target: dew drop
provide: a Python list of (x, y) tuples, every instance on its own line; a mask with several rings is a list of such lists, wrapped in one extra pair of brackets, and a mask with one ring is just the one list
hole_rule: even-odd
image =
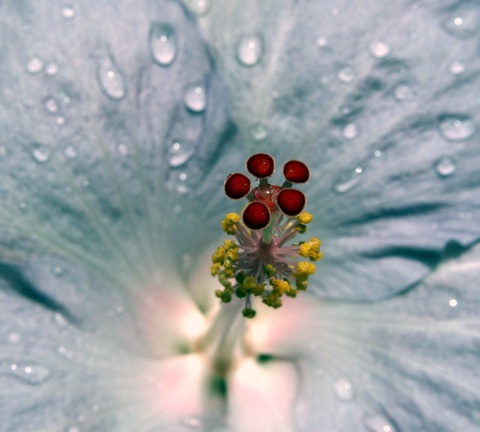
[(337, 398), (344, 401), (348, 401), (352, 399), (353, 397), (353, 389), (352, 385), (347, 379), (343, 378), (341, 378), (334, 383), (333, 388), (334, 393)]
[(375, 150), (374, 152), (374, 156), (378, 158), (379, 157), (381, 157), (382, 153), (380, 150)]
[(348, 83), (352, 82), (355, 78), (355, 74), (352, 68), (350, 67), (344, 67), (338, 72), (337, 77), (341, 82)]
[(462, 74), (465, 70), (465, 66), (462, 62), (458, 61), (455, 61), (451, 63), (449, 67), (449, 72), (453, 75), (458, 75)]
[(340, 193), (344, 193), (349, 191), (359, 184), (362, 179), (363, 167), (357, 167), (352, 171), (348, 172), (338, 177), (337, 181), (335, 182), (334, 187), (335, 192)]
[(326, 47), (328, 44), (328, 39), (325, 37), (318, 37), (316, 41), (316, 43), (317, 47), (322, 48)]
[(76, 13), (76, 12), (73, 5), (68, 4), (63, 6), (61, 13), (63, 18), (68, 19), (72, 19), (75, 17)]
[(245, 36), (241, 37), (237, 45), (236, 52), (236, 57), (240, 64), (246, 67), (252, 67), (256, 65), (260, 62), (263, 52), (263, 46), (262, 41), (259, 36), (255, 35)]
[(197, 15), (203, 15), (209, 11), (211, 5), (210, 4), (210, 0), (184, 0), (185, 3), (188, 9), (193, 13)]
[(10, 332), (7, 336), (7, 341), (9, 344), (14, 345), (18, 344), (21, 340), (21, 336), (19, 333), (15, 332)]
[(66, 326), (68, 323), (67, 319), (65, 318), (63, 314), (57, 312), (53, 314), (53, 321), (58, 327), (62, 328), (66, 327)]
[(46, 65), (45, 70), (45, 74), (49, 76), (55, 76), (58, 72), (58, 65), (54, 63), (50, 63)]
[(351, 123), (353, 124), (348, 124), (343, 130), (343, 136), (348, 139), (354, 139), (358, 134), (358, 128), (355, 124)]
[(253, 140), (257, 142), (263, 141), (268, 135), (268, 127), (262, 123), (257, 123), (252, 126), (250, 130), (250, 134)]
[(451, 141), (459, 141), (466, 140), (472, 137), (475, 132), (475, 126), (473, 122), (469, 116), (463, 115), (441, 115), (439, 118), (439, 130), (441, 135), (445, 138)]
[(365, 417), (365, 425), (370, 432), (395, 432), (395, 428), (382, 416), (378, 415), (370, 416)]
[(114, 100), (121, 100), (125, 95), (126, 90), (125, 85), (125, 80), (123, 74), (110, 56), (106, 56), (99, 61), (97, 72), (98, 81), (101, 89), (105, 95)]
[(55, 119), (55, 124), (59, 126), (63, 126), (65, 124), (66, 120), (64, 116), (56, 116)]
[(480, 24), (480, 13), (477, 8), (465, 3), (464, 5), (457, 8), (455, 12), (445, 19), (442, 24), (445, 30), (452, 35), (461, 38), (469, 38), (473, 36), (478, 32)]
[(45, 108), (45, 109), (49, 114), (53, 114), (57, 113), (58, 109), (58, 104), (56, 100), (52, 97), (50, 96), (45, 99), (44, 98), (43, 104)]
[(170, 24), (158, 22), (153, 22), (150, 27), (149, 42), (150, 51), (153, 59), (156, 63), (162, 66), (170, 66), (174, 61), (177, 54), (177, 40), (175, 31)]
[(458, 303), (457, 299), (453, 298), (452, 297), (449, 301), (449, 306), (453, 308), (457, 307)]
[(71, 360), (74, 356), (73, 352), (69, 350), (65, 347), (64, 346), (60, 346), (57, 350), (58, 354), (67, 359)]
[(185, 194), (190, 191), (189, 190), (187, 183), (188, 176), (186, 172), (173, 172), (172, 175), (170, 182), (170, 187), (177, 193), (181, 194)]
[(370, 51), (374, 58), (383, 58), (387, 57), (390, 53), (390, 49), (389, 45), (383, 42), (379, 41), (375, 42), (370, 45)]
[(117, 147), (117, 149), (118, 153), (122, 156), (127, 156), (129, 152), (127, 145), (120, 143)]
[(35, 58), (30, 59), (26, 66), (27, 72), (31, 73), (32, 74), (36, 74), (40, 72), (43, 68), (43, 63), (40, 59), (35, 57)]
[(183, 165), (189, 161), (194, 154), (195, 148), (192, 142), (188, 141), (174, 140), (169, 147), (167, 156), (170, 167), (179, 167)]
[(67, 146), (64, 152), (66, 157), (72, 159), (76, 157), (77, 156), (77, 152), (75, 148), (72, 146)]
[(184, 102), (186, 107), (191, 111), (198, 113), (203, 112), (205, 109), (207, 101), (206, 96), (206, 92), (204, 86), (199, 84), (193, 84), (188, 86), (185, 90), (184, 97)]
[(19, 363), (3, 361), (0, 364), (0, 374), (14, 377), (16, 379), (24, 383), (32, 385), (37, 385), (43, 383), (49, 379), (51, 375), (51, 373), (48, 369), (43, 366), (37, 364), (31, 363)]
[(406, 84), (403, 84), (396, 86), (394, 90), (394, 98), (398, 101), (402, 102), (411, 98), (412, 96), (412, 91), (409, 86), (405, 85)]
[(454, 174), (456, 170), (456, 166), (454, 162), (451, 158), (447, 157), (441, 157), (441, 158), (437, 160), (434, 164), (434, 169), (438, 176), (443, 178), (448, 177)]
[(34, 144), (32, 151), (32, 155), (35, 161), (40, 162), (38, 163), (43, 163), (47, 162), (50, 158), (52, 152), (50, 146), (42, 144)]

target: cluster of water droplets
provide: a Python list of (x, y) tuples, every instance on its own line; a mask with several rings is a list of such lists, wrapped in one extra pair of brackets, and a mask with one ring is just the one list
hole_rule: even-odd
[(0, 363), (0, 375), (1, 375), (13, 378), (23, 383), (31, 385), (38, 385), (44, 383), (50, 378), (51, 374), (50, 370), (39, 364), (31, 362), (13, 362), (2, 360)]

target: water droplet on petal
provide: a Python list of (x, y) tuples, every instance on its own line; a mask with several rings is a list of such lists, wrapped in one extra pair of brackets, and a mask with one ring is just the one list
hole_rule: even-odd
[(64, 346), (60, 346), (57, 350), (58, 354), (59, 354), (63, 357), (70, 360), (73, 359), (74, 355), (73, 352), (72, 352), (65, 347)]
[(66, 157), (71, 159), (76, 157), (77, 155), (76, 149), (72, 146), (68, 146), (65, 150), (64, 152)]
[(462, 74), (465, 70), (465, 66), (462, 62), (458, 61), (454, 61), (454, 62), (450, 64), (449, 68), (449, 72), (453, 75), (458, 75)]
[(170, 167), (179, 167), (185, 164), (194, 155), (195, 147), (193, 143), (189, 141), (174, 140), (169, 147), (167, 156)]
[(457, 307), (458, 303), (457, 299), (453, 298), (452, 297), (449, 301), (449, 306), (453, 308)]
[(68, 19), (72, 19), (75, 17), (76, 13), (76, 12), (73, 5), (68, 4), (63, 6), (61, 13), (63, 18)]
[(240, 64), (247, 67), (252, 67), (259, 63), (261, 59), (263, 52), (263, 45), (262, 41), (259, 36), (255, 35), (245, 36), (241, 37), (237, 45), (236, 52), (236, 57)]
[(192, 111), (198, 113), (204, 111), (207, 103), (205, 89), (202, 85), (198, 84), (194, 84), (188, 86), (185, 91), (184, 96), (184, 102), (187, 108)]
[(257, 142), (263, 141), (268, 135), (268, 127), (261, 123), (255, 123), (251, 128), (250, 133), (253, 140)]
[(54, 63), (50, 63), (46, 65), (45, 70), (45, 74), (49, 76), (55, 76), (58, 72), (58, 65)]
[(465, 3), (457, 8), (449, 17), (444, 20), (442, 24), (446, 31), (452, 35), (461, 38), (469, 38), (475, 35), (478, 31), (480, 27), (480, 11), (478, 11), (478, 7), (473, 3), (469, 4)]
[(466, 140), (472, 137), (476, 130), (475, 125), (469, 116), (465, 115), (441, 115), (439, 118), (439, 130), (441, 135), (445, 138), (451, 141), (459, 141)]
[(47, 97), (43, 102), (45, 109), (48, 113), (53, 114), (57, 112), (58, 110), (58, 104), (54, 98), (52, 97)]
[(58, 327), (63, 328), (68, 324), (68, 323), (67, 319), (62, 314), (57, 312), (53, 314), (53, 321)]
[(128, 146), (122, 143), (118, 145), (117, 148), (118, 153), (122, 156), (124, 156), (128, 155)]
[(10, 332), (7, 336), (7, 341), (9, 344), (14, 345), (18, 344), (21, 340), (21, 336), (19, 333), (15, 332)]
[(349, 191), (359, 184), (362, 179), (363, 167), (356, 167), (355, 169), (342, 175), (338, 177), (336, 183), (335, 181), (334, 188), (335, 192), (340, 193), (344, 193)]
[(55, 124), (59, 126), (63, 126), (65, 124), (66, 120), (64, 116), (59, 116), (55, 117)]
[(387, 419), (379, 415), (369, 416), (365, 417), (365, 425), (370, 432), (396, 432), (394, 427), (390, 423)]
[(200, 16), (208, 12), (210, 8), (210, 0), (184, 0), (185, 3), (188, 9), (193, 13)]
[(43, 62), (39, 59), (35, 57), (36, 58), (32, 58), (27, 64), (26, 68), (28, 72), (32, 74), (36, 74), (40, 72), (43, 68)]
[(48, 369), (43, 366), (37, 364), (31, 363), (19, 363), (4, 361), (0, 362), (0, 374), (10, 376), (24, 383), (32, 385), (37, 385), (42, 383), (48, 380), (51, 375), (51, 373)]
[(355, 124), (351, 123), (353, 124), (348, 124), (343, 130), (343, 136), (348, 139), (354, 139), (358, 134), (358, 128)]
[(170, 24), (157, 22), (153, 22), (150, 27), (149, 42), (150, 50), (152, 57), (157, 64), (164, 66), (168, 66), (174, 62), (177, 54), (177, 40), (175, 31)]
[(372, 55), (376, 58), (384, 58), (390, 54), (390, 47), (386, 43), (379, 41), (375, 42), (370, 45), (370, 51)]
[(454, 162), (451, 158), (447, 157), (441, 157), (441, 158), (437, 160), (434, 164), (434, 169), (438, 176), (441, 177), (448, 177), (454, 174), (456, 170), (456, 166)]
[(333, 387), (334, 393), (338, 399), (342, 400), (347, 401), (351, 400), (353, 397), (353, 389), (352, 385), (347, 379), (343, 378), (341, 378), (334, 383)]
[(337, 77), (341, 82), (348, 83), (352, 82), (355, 78), (355, 74), (352, 68), (350, 67), (344, 67), (338, 72)]
[(328, 44), (328, 39), (325, 37), (318, 37), (316, 41), (316, 45), (320, 48), (323, 48), (327, 46)]
[(52, 151), (50, 146), (42, 144), (34, 144), (32, 151), (32, 155), (35, 161), (39, 162), (40, 163), (44, 163), (48, 161), (50, 159)]
[(396, 100), (401, 102), (410, 99), (412, 96), (412, 91), (409, 86), (405, 85), (406, 84), (403, 84), (396, 86), (394, 90), (394, 97)]
[(69, 426), (65, 428), (64, 432), (81, 432), (80, 428), (77, 426)]
[(126, 92), (125, 81), (123, 74), (110, 56), (106, 56), (99, 61), (97, 72), (98, 79), (101, 90), (103, 91), (105, 95), (114, 100), (119, 100), (124, 97)]
[(52, 269), (52, 272), (57, 276), (61, 275), (63, 273), (63, 269), (62, 267), (58, 265), (54, 265)]

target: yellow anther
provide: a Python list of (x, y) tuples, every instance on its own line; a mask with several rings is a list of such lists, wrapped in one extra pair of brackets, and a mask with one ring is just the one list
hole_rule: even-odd
[(236, 223), (238, 223), (240, 219), (239, 215), (235, 213), (230, 213), (226, 214), (225, 218), (222, 222), (222, 230), (228, 234), (234, 235), (237, 229)]
[(212, 255), (212, 262), (215, 263), (223, 264), (225, 257), (225, 248), (222, 246), (221, 246), (217, 248), (217, 249)]
[(298, 279), (307, 278), (311, 275), (315, 273), (315, 266), (312, 262), (303, 261), (296, 264), (296, 274)]
[(312, 214), (304, 211), (297, 216), (297, 217), (301, 224), (307, 224), (311, 222), (313, 218)]
[(226, 241), (225, 239), (223, 246), (225, 249), (226, 250), (234, 249), (238, 249), (234, 241), (229, 239), (227, 239)]
[(212, 276), (214, 276), (218, 275), (221, 269), (221, 265), (218, 263), (214, 263), (210, 268), (210, 272)]
[(299, 255), (310, 258), (312, 261), (316, 261), (322, 258), (323, 254), (320, 252), (320, 248), (321, 242), (318, 238), (311, 238), (310, 240), (300, 245)]
[(281, 280), (273, 278), (271, 278), (270, 281), (273, 287), (274, 287), (274, 291), (278, 293), (279, 297), (280, 296), (290, 291), (291, 287), (288, 281)]

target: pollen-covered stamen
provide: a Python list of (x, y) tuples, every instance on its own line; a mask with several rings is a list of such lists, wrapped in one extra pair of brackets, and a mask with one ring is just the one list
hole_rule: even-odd
[[(252, 300), (258, 296), (266, 306), (277, 308), (281, 306), (283, 295), (295, 297), (298, 292), (307, 288), (308, 277), (315, 272), (315, 264), (304, 260), (316, 261), (322, 258), (319, 239), (315, 238), (296, 244), (287, 244), (299, 233), (304, 233), (312, 219), (312, 215), (303, 211), (306, 201), (304, 193), (291, 188), (293, 182), (301, 183), (308, 180), (309, 173), (306, 165), (298, 161), (289, 161), (283, 169), (287, 180), (282, 187), (270, 184), (266, 178), (273, 173), (274, 163), (272, 156), (257, 153), (247, 160), (247, 170), (260, 179), (259, 185), (246, 194), (250, 202), (244, 210), (241, 218), (237, 213), (227, 214), (222, 224), (222, 229), (228, 234), (236, 236), (236, 241), (225, 241), (212, 256), (211, 274), (217, 277), (223, 288), (214, 293), (224, 302), (230, 302), (233, 296), (245, 299), (244, 316), (252, 318), (256, 313), (252, 306)], [(247, 187), (242, 174), (238, 173), (227, 177), (225, 189), (227, 196), (234, 197), (244, 193)], [(227, 185), (231, 177), (237, 175), (242, 191), (237, 193), (236, 187), (232, 187), (233, 193)]]

